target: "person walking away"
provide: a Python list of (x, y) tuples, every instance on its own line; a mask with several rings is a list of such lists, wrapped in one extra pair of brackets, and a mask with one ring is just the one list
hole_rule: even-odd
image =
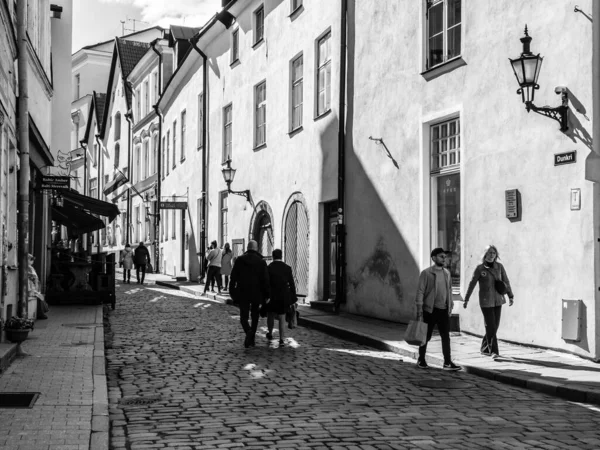
[[(136, 276), (138, 284), (143, 284), (145, 279), (146, 267), (150, 259), (150, 255), (148, 249), (143, 242), (140, 242), (134, 253), (134, 263), (136, 267)], [(141, 280), (140, 277), (140, 270), (141, 272)]]
[[(244, 345), (247, 348), (255, 345), (255, 337), (259, 319), (259, 312), (260, 306), (266, 302), (266, 299), (270, 297), (270, 292), (269, 277), (266, 263), (263, 259), (262, 255), (258, 252), (258, 245), (256, 241), (250, 240), (247, 247), (247, 251), (242, 255), (237, 257), (230, 276), (230, 294), (234, 302), (239, 303), (240, 313), (240, 322), (246, 335)], [(248, 322), (249, 316), (251, 319), (251, 326)]]
[(273, 338), (272, 333), (274, 325), (275, 317), (277, 317), (279, 322), (279, 344), (283, 345), (284, 341), (285, 315), (291, 305), (297, 302), (296, 291), (293, 275), (291, 267), (282, 261), (282, 252), (279, 248), (272, 251), (273, 262), (268, 267), (269, 280), (270, 284), (270, 300), (267, 304), (267, 322), (268, 332), (266, 336), (270, 341)]
[(229, 243), (225, 243), (221, 263), (221, 267), (220, 272), (224, 279), (223, 289), (227, 292), (229, 285), (229, 278), (231, 274), (232, 268), (232, 262), (233, 254), (231, 249)]
[(428, 368), (425, 357), (428, 343), (432, 336), (433, 330), (436, 324), (441, 338), (444, 360), (443, 369), (454, 371), (462, 369), (451, 361), (450, 330), (450, 317), (453, 306), (450, 272), (445, 267), (446, 251), (441, 248), (436, 248), (431, 252), (432, 266), (422, 271), (419, 277), (416, 298), (417, 320), (422, 320), (428, 325), (426, 343), (419, 347), (419, 355), (417, 363), (417, 367), (424, 369)]
[[(499, 255), (497, 248), (493, 245), (489, 245), (485, 250), (482, 263), (476, 267), (472, 278), (469, 284), (463, 306), (467, 308), (469, 300), (477, 283), (479, 283), (479, 303), (483, 314), (485, 326), (485, 335), (483, 336), (480, 353), (485, 356), (490, 356), (495, 359), (499, 356), (499, 351), (497, 339), (497, 334), (500, 322), (502, 305), (506, 303), (504, 294), (508, 294), (509, 300), (509, 307), (513, 305), (514, 297), (510, 283), (503, 265), (498, 261)], [(504, 283), (504, 287), (500, 286), (501, 292), (496, 289), (496, 281), (500, 281)]]
[(207, 293), (209, 286), (212, 282), (211, 292), (214, 292), (214, 284), (216, 280), (218, 288), (218, 293), (221, 294), (221, 285), (220, 274), (222, 255), (222, 251), (218, 247), (217, 240), (211, 242), (211, 244), (207, 252), (206, 257), (208, 264), (208, 270), (204, 289), (204, 293)]
[(130, 284), (131, 273), (131, 269), (133, 268), (134, 263), (133, 256), (133, 252), (131, 247), (129, 243), (127, 243), (121, 255), (121, 264), (123, 268), (123, 283), (127, 283)]

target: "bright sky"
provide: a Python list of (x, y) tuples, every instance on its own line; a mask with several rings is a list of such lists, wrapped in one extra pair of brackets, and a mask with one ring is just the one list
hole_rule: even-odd
[[(172, 24), (199, 27), (204, 25), (221, 7), (221, 0), (73, 0), (73, 53), (85, 46), (112, 39), (116, 36), (122, 36), (122, 26), (126, 28), (125, 34), (131, 33), (134, 27), (134, 22), (127, 19), (133, 19), (147, 23), (135, 22), (135, 31), (158, 25), (166, 27)], [(120, 21), (125, 21), (124, 26)]]

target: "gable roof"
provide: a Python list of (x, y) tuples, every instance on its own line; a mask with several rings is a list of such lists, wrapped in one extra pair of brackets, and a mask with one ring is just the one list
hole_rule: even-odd
[(103, 118), (106, 101), (106, 94), (93, 91), (92, 100), (89, 108), (86, 128), (83, 141), (87, 141), (88, 143), (92, 125), (92, 118), (95, 114), (100, 134), (102, 134), (102, 130), (101, 125), (103, 125), (103, 122), (101, 122)]
[(187, 41), (193, 37), (194, 37), (197, 32), (201, 30), (201, 27), (190, 27), (175, 25), (170, 25), (169, 41), (169, 45), (173, 46), (176, 40), (183, 40)]

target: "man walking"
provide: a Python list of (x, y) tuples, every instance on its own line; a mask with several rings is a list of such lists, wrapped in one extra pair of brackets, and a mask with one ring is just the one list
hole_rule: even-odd
[(270, 300), (267, 306), (267, 310), (268, 314), (267, 321), (268, 332), (266, 336), (270, 341), (273, 338), (272, 333), (276, 315), (279, 322), (279, 344), (284, 345), (284, 333), (285, 315), (291, 305), (297, 302), (296, 291), (293, 275), (291, 267), (282, 261), (282, 252), (279, 248), (272, 251), (273, 261), (268, 267), (268, 272), (270, 284)]
[[(138, 284), (143, 284), (144, 282), (146, 270), (146, 266), (150, 260), (150, 255), (148, 249), (143, 242), (140, 242), (138, 247), (134, 250), (134, 263), (136, 267), (136, 276)], [(140, 280), (140, 270), (142, 274)]]
[(428, 324), (427, 337), (425, 344), (419, 347), (419, 357), (416, 366), (427, 370), (428, 366), (425, 359), (427, 344), (431, 339), (434, 328), (437, 324), (441, 340), (444, 359), (443, 370), (459, 371), (461, 367), (453, 363), (451, 359), (450, 334), (450, 317), (453, 305), (450, 273), (445, 267), (447, 252), (440, 248), (436, 248), (431, 252), (432, 266), (422, 271), (419, 278), (416, 297), (417, 320), (422, 320)]
[[(240, 321), (246, 335), (244, 343), (246, 348), (255, 345), (255, 336), (258, 325), (260, 307), (270, 295), (269, 278), (266, 264), (262, 256), (258, 252), (258, 245), (256, 241), (250, 240), (245, 253), (237, 258), (232, 270), (230, 278), (230, 295), (235, 302), (239, 303), (240, 313)], [(247, 322), (251, 316), (251, 325)]]

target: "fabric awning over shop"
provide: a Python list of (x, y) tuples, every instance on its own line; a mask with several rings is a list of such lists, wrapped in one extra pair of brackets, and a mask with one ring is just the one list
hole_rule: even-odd
[(65, 206), (70, 206), (85, 212), (106, 217), (107, 217), (111, 223), (120, 213), (118, 208), (116, 205), (104, 201), (80, 194), (73, 190), (64, 190), (60, 192), (63, 198)]
[(155, 173), (155, 174), (139, 182), (132, 186), (132, 190), (133, 194), (140, 194), (144, 192), (154, 186), (157, 182), (158, 178), (158, 174)]
[(107, 196), (113, 192), (128, 181), (127, 177), (121, 172), (119, 172), (115, 178), (115, 179), (108, 183), (105, 187), (103, 191), (103, 195)]
[(69, 205), (65, 202), (64, 206), (52, 206), (52, 220), (68, 228), (75, 234), (80, 234), (92, 232), (106, 227), (105, 226), (104, 221), (78, 208)]

